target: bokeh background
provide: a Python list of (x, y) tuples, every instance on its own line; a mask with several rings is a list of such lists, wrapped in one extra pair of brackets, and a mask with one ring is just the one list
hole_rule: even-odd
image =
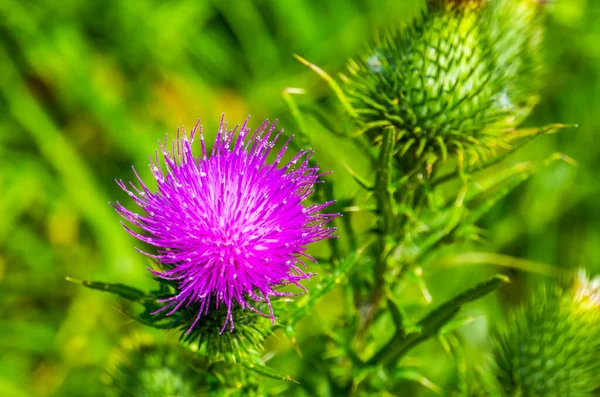
[[(123, 231), (108, 201), (127, 200), (114, 182), (115, 178), (131, 179), (131, 164), (147, 176), (147, 157), (165, 133), (173, 134), (180, 124), (190, 128), (200, 116), (209, 137), (214, 135), (223, 111), (233, 124), (252, 114), (255, 125), (265, 117), (278, 118), (289, 133), (298, 128), (280, 96), (285, 87), (305, 88), (317, 102), (331, 94), (321, 79), (293, 58), (295, 52), (336, 75), (349, 57), (358, 54), (379, 29), (406, 21), (418, 12), (423, 2), (411, 0), (327, 0), (241, 0), (113, 1), (47, 0), (31, 1), (1, 0), (0, 5), (0, 396), (104, 396), (105, 367), (126, 336), (141, 328), (115, 309), (124, 303), (112, 297), (65, 281), (65, 276), (126, 283), (142, 288), (150, 286), (145, 259), (134, 251), (135, 240)], [(593, 0), (557, 0), (549, 13), (546, 81), (538, 106), (527, 125), (543, 125), (556, 122), (579, 124), (579, 128), (544, 137), (520, 156), (543, 158), (559, 150), (576, 160), (579, 166), (560, 164), (549, 167), (498, 205), (483, 223), (490, 231), (484, 249), (565, 268), (584, 267), (596, 274), (600, 269), (600, 182), (600, 147), (597, 136), (600, 131), (600, 2)], [(354, 156), (323, 127), (314, 122), (308, 124), (320, 164), (336, 171), (336, 192), (342, 199), (358, 192), (340, 162), (352, 163)], [(478, 276), (498, 269), (468, 267), (428, 273), (435, 297), (473, 285)], [(466, 339), (485, 340), (485, 326), (530, 285), (523, 281), (479, 307), (489, 315), (482, 326), (467, 325), (463, 331)], [(279, 354), (272, 364), (296, 376), (302, 365), (285, 337), (275, 336), (267, 345)], [(320, 317), (337, 310), (335, 295), (321, 304)], [(310, 356), (310, 327), (302, 327), (301, 340)], [(416, 364), (436, 369), (438, 364), (421, 357)], [(513, 280), (527, 280), (526, 276), (510, 270)]]

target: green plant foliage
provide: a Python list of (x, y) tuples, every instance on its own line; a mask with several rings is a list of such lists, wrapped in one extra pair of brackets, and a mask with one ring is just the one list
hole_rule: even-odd
[[(597, 395), (597, 289), (597, 281), (581, 278), (562, 284), (547, 279), (540, 290), (530, 287), (539, 275), (559, 277), (584, 264), (589, 274), (600, 272), (599, 192), (598, 97), (600, 90), (600, 2), (592, 0), (380, 0), (279, 0), (87, 2), (78, 0), (25, 2), (0, 0), (0, 352), (0, 396), (20, 397), (175, 396), (478, 396)], [(321, 169), (329, 172), (315, 193), (319, 202), (335, 200), (337, 239), (315, 245), (307, 253), (319, 260), (306, 270), (314, 274), (304, 296), (273, 299), (277, 322), (236, 307), (234, 332), (221, 331), (226, 318), (221, 310), (212, 311), (187, 334), (198, 310), (193, 306), (167, 317), (159, 300), (176, 294), (175, 286), (148, 278), (147, 263), (134, 249), (134, 240), (122, 230), (108, 202), (123, 197), (113, 181), (130, 175), (132, 164), (147, 181), (147, 156), (166, 132), (202, 118), (209, 143), (223, 112), (231, 119), (277, 117), (296, 149), (313, 148)], [(523, 297), (528, 297), (522, 308), (505, 315)], [(115, 284), (76, 280), (109, 280)]]

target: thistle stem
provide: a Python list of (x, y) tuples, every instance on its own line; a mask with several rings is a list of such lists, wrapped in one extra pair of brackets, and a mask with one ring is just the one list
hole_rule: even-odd
[(379, 234), (377, 249), (377, 258), (374, 270), (374, 277), (375, 283), (370, 297), (368, 301), (363, 323), (359, 335), (359, 340), (362, 340), (365, 332), (368, 328), (377, 310), (377, 307), (384, 295), (385, 279), (385, 275), (388, 263), (388, 256), (391, 249), (390, 239), (393, 235), (395, 220), (394, 199), (391, 190), (391, 170), (393, 163), (393, 157), (395, 138), (395, 127), (385, 127), (383, 131), (381, 150), (377, 164), (376, 173), (375, 188), (374, 192), (376, 198), (379, 216), (378, 224)]

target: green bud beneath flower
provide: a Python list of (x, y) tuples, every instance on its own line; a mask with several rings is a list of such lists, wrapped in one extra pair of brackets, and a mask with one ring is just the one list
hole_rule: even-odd
[(589, 396), (600, 387), (600, 296), (600, 277), (590, 281), (582, 271), (575, 280), (565, 287), (554, 285), (546, 285), (536, 294), (506, 322), (499, 333), (495, 346), (495, 355), (498, 382), (507, 395), (538, 396), (552, 397)]
[[(176, 396), (187, 397), (207, 395), (209, 391), (220, 386), (218, 380), (207, 371), (207, 362), (176, 345), (167, 343), (157, 344), (148, 337), (137, 336), (124, 341), (122, 350), (115, 355), (109, 369), (109, 395), (114, 397), (129, 396), (146, 396), (153, 397)], [(201, 371), (194, 370), (199, 368), (205, 369)]]
[(140, 334), (124, 340), (121, 349), (114, 354), (108, 369), (108, 386), (109, 396), (117, 397), (134, 396), (163, 397), (167, 396), (188, 397), (213, 396), (257, 396), (264, 395), (256, 375), (252, 373), (246, 373), (245, 368), (222, 361), (215, 364), (208, 359), (195, 354), (177, 344), (164, 341), (160, 342), (145, 334)]

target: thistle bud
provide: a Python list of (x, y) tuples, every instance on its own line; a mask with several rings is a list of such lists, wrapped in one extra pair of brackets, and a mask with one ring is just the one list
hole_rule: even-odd
[(175, 344), (163, 343), (157, 344), (148, 337), (142, 337), (138, 336), (124, 341), (123, 346), (113, 357), (108, 369), (108, 394), (113, 397), (130, 396), (175, 396), (188, 397), (205, 395), (210, 391), (220, 387), (218, 380), (208, 371), (194, 370), (199, 368), (206, 369), (208, 364), (200, 358), (184, 350)]
[(514, 127), (530, 107), (537, 86), (533, 82), (538, 71), (541, 36), (536, 12), (530, 0), (430, 0), (421, 17), (412, 23), (386, 35), (362, 57), (348, 63), (348, 76), (343, 76), (345, 93), (370, 138), (377, 141), (379, 134), (375, 126), (392, 125), (397, 128), (398, 151), (400, 156), (408, 156), (412, 160), (426, 156), (429, 164), (446, 159), (449, 153), (460, 152), (461, 156), (474, 161), (489, 156), (498, 146), (505, 146), (501, 141), (507, 127)]
[(108, 395), (112, 397), (137, 396), (160, 397), (171, 396), (186, 397), (238, 395), (251, 396), (261, 396), (265, 394), (255, 373), (247, 373), (243, 367), (224, 362), (213, 363), (206, 359), (192, 353), (176, 344), (165, 341), (158, 341), (146, 334), (136, 335), (125, 339), (120, 349), (114, 353), (107, 369)]
[(600, 277), (590, 281), (582, 271), (575, 279), (565, 287), (554, 285), (546, 285), (521, 308), (513, 314), (499, 332), (495, 346), (495, 355), (498, 382), (507, 395), (538, 396), (591, 396), (593, 391), (600, 388), (600, 359), (598, 355), (600, 348)]

